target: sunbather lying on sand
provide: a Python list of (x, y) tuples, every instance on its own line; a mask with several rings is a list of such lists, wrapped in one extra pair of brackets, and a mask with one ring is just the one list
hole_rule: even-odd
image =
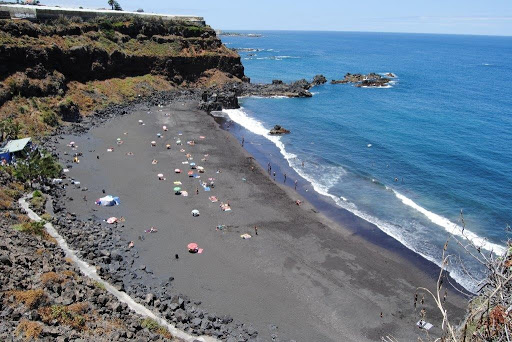
[(159, 231), (154, 227), (151, 227), (150, 229), (145, 230), (145, 233), (154, 233)]

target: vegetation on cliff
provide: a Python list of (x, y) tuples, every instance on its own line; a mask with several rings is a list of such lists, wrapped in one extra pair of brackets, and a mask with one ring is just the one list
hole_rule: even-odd
[(167, 91), (177, 87), (190, 87), (219, 85), (228, 82), (240, 82), (244, 77), (243, 67), (237, 53), (225, 47), (209, 26), (200, 26), (184, 21), (167, 21), (134, 17), (101, 17), (85, 22), (78, 18), (36, 23), (23, 20), (0, 20), (0, 122), (9, 119), (19, 126), (21, 135), (41, 136), (66, 121), (71, 122), (79, 121), (82, 116), (112, 104), (125, 102), (160, 91)]

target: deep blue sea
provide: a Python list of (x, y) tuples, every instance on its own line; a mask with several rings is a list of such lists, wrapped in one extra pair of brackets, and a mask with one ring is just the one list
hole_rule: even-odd
[[(464, 235), (488, 253), (492, 250), (502, 252), (507, 238), (506, 228), (512, 221), (512, 37), (412, 34), (336, 32), (263, 32), (260, 38), (223, 36), (222, 40), (230, 47), (252, 49), (240, 52), (246, 72), (253, 82), (269, 82), (275, 79), (290, 81), (322, 74), (330, 80), (343, 78), (345, 73), (391, 72), (397, 75), (391, 87), (381, 89), (327, 84), (312, 88), (314, 95), (311, 99), (267, 98), (245, 98), (241, 100), (242, 109), (227, 111), (231, 120), (243, 127), (246, 143), (263, 152), (278, 148), (280, 153), (269, 158), (275, 164), (285, 163), (301, 176), (298, 183), (300, 190), (316, 191), (329, 198), (333, 205), (347, 210), (372, 223), (410, 249), (439, 265), (443, 245), (450, 233), (462, 238), (461, 209), (465, 223)], [(474, 290), (475, 284), (454, 259), (449, 268), (452, 276), (465, 287)], [(483, 270), (452, 243), (450, 251), (456, 256), (460, 254), (468, 271), (476, 278), (482, 278)], [(266, 133), (276, 123), (292, 130), (291, 134), (280, 137), (271, 137)]]

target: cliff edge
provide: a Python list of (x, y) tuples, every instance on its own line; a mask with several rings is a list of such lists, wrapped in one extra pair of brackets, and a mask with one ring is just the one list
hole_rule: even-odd
[(61, 18), (49, 21), (0, 20), (0, 120), (9, 119), (21, 125), (22, 133), (34, 135), (48, 131), (65, 121), (79, 121), (82, 116), (115, 103), (121, 103), (156, 92), (182, 88), (208, 87), (247, 80), (239, 55), (224, 46), (211, 27), (183, 20), (165, 20), (132, 16), (118, 17), (103, 16), (85, 20), (78, 18)]

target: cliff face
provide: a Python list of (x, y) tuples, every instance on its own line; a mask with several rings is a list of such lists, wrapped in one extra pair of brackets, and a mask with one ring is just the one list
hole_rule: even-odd
[[(84, 112), (106, 105), (112, 95), (101, 91), (106, 88), (112, 93), (112, 85), (119, 88), (118, 102), (126, 100), (131, 96), (145, 95), (153, 91), (168, 90), (174, 87), (188, 87), (221, 85), (228, 82), (240, 82), (246, 80), (239, 55), (223, 45), (211, 28), (182, 21), (165, 21), (127, 17), (115, 18), (101, 17), (88, 21), (60, 19), (52, 22), (36, 23), (23, 20), (0, 20), (0, 119), (19, 116), (11, 111), (16, 107), (25, 106), (24, 115), (38, 113), (43, 124), (55, 123), (62, 119), (58, 108), (62, 106), (62, 101), (73, 102)], [(53, 112), (55, 117), (45, 120), (42, 116), (42, 106), (47, 116)], [(37, 98), (27, 104), (23, 99)], [(116, 81), (105, 86), (111, 79)]]

